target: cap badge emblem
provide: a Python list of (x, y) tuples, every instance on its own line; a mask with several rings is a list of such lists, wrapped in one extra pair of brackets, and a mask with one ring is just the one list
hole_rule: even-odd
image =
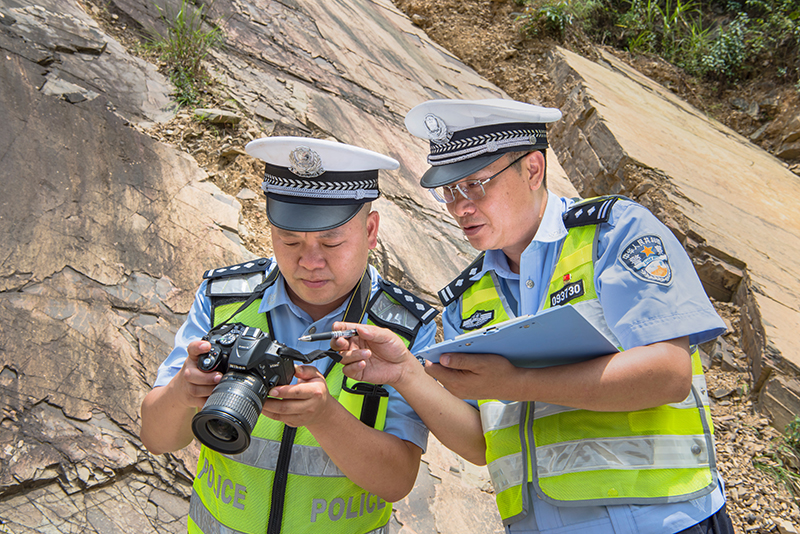
[(424, 119), (424, 123), (429, 133), (430, 140), (438, 144), (443, 144), (448, 142), (454, 133), (448, 131), (447, 126), (441, 118), (433, 114), (427, 114)]
[(291, 164), (289, 170), (296, 175), (307, 178), (316, 177), (324, 173), (325, 171), (322, 166), (321, 158), (318, 153), (306, 146), (299, 146), (290, 153), (289, 157)]

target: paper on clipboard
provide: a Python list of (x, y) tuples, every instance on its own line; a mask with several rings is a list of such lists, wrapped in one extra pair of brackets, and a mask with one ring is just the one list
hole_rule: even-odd
[(437, 363), (441, 354), (454, 352), (482, 354), (499, 354), (510, 360), (515, 366), (534, 368), (575, 363), (619, 351), (612, 342), (570, 305), (548, 309), (535, 315), (526, 315), (486, 328), (463, 334), (451, 340), (442, 342), (431, 346), (416, 354)]

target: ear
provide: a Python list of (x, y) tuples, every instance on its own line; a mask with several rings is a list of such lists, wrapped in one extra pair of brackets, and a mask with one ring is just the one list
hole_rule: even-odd
[(522, 162), (523, 169), (528, 171), (529, 175), (528, 178), (530, 190), (534, 191), (541, 187), (544, 179), (546, 166), (544, 156), (542, 152), (537, 150), (533, 152), (523, 159)]
[(379, 224), (380, 217), (378, 211), (372, 211), (367, 215), (366, 226), (367, 231), (368, 245), (370, 250), (374, 249), (377, 245), (377, 239)]

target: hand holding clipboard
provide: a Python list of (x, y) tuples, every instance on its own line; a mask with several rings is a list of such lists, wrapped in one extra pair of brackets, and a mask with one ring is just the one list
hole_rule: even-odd
[(497, 354), (509, 359), (515, 366), (533, 368), (576, 363), (604, 355), (618, 352), (617, 347), (588, 321), (571, 305), (548, 309), (536, 315), (526, 315), (486, 328), (463, 334), (451, 340), (442, 342), (431, 346), (416, 355), (437, 363), (441, 354), (448, 353)]

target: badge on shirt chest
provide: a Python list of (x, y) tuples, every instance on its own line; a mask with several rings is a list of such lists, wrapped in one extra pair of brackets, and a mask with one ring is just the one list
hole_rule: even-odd
[[(552, 307), (563, 305), (576, 298), (583, 296), (585, 293), (583, 281), (584, 280), (580, 279), (577, 281), (565, 284), (563, 288), (549, 295), (550, 305)], [(565, 282), (570, 279), (565, 277)]]
[(663, 242), (657, 235), (646, 235), (636, 239), (623, 249), (620, 255), (620, 259), (623, 265), (637, 277), (647, 282), (652, 282), (668, 286), (672, 280), (672, 272)]
[(468, 318), (463, 320), (460, 325), (462, 330), (466, 331), (480, 328), (490, 322), (494, 319), (494, 311), (490, 310), (487, 311), (483, 310), (478, 310)]

